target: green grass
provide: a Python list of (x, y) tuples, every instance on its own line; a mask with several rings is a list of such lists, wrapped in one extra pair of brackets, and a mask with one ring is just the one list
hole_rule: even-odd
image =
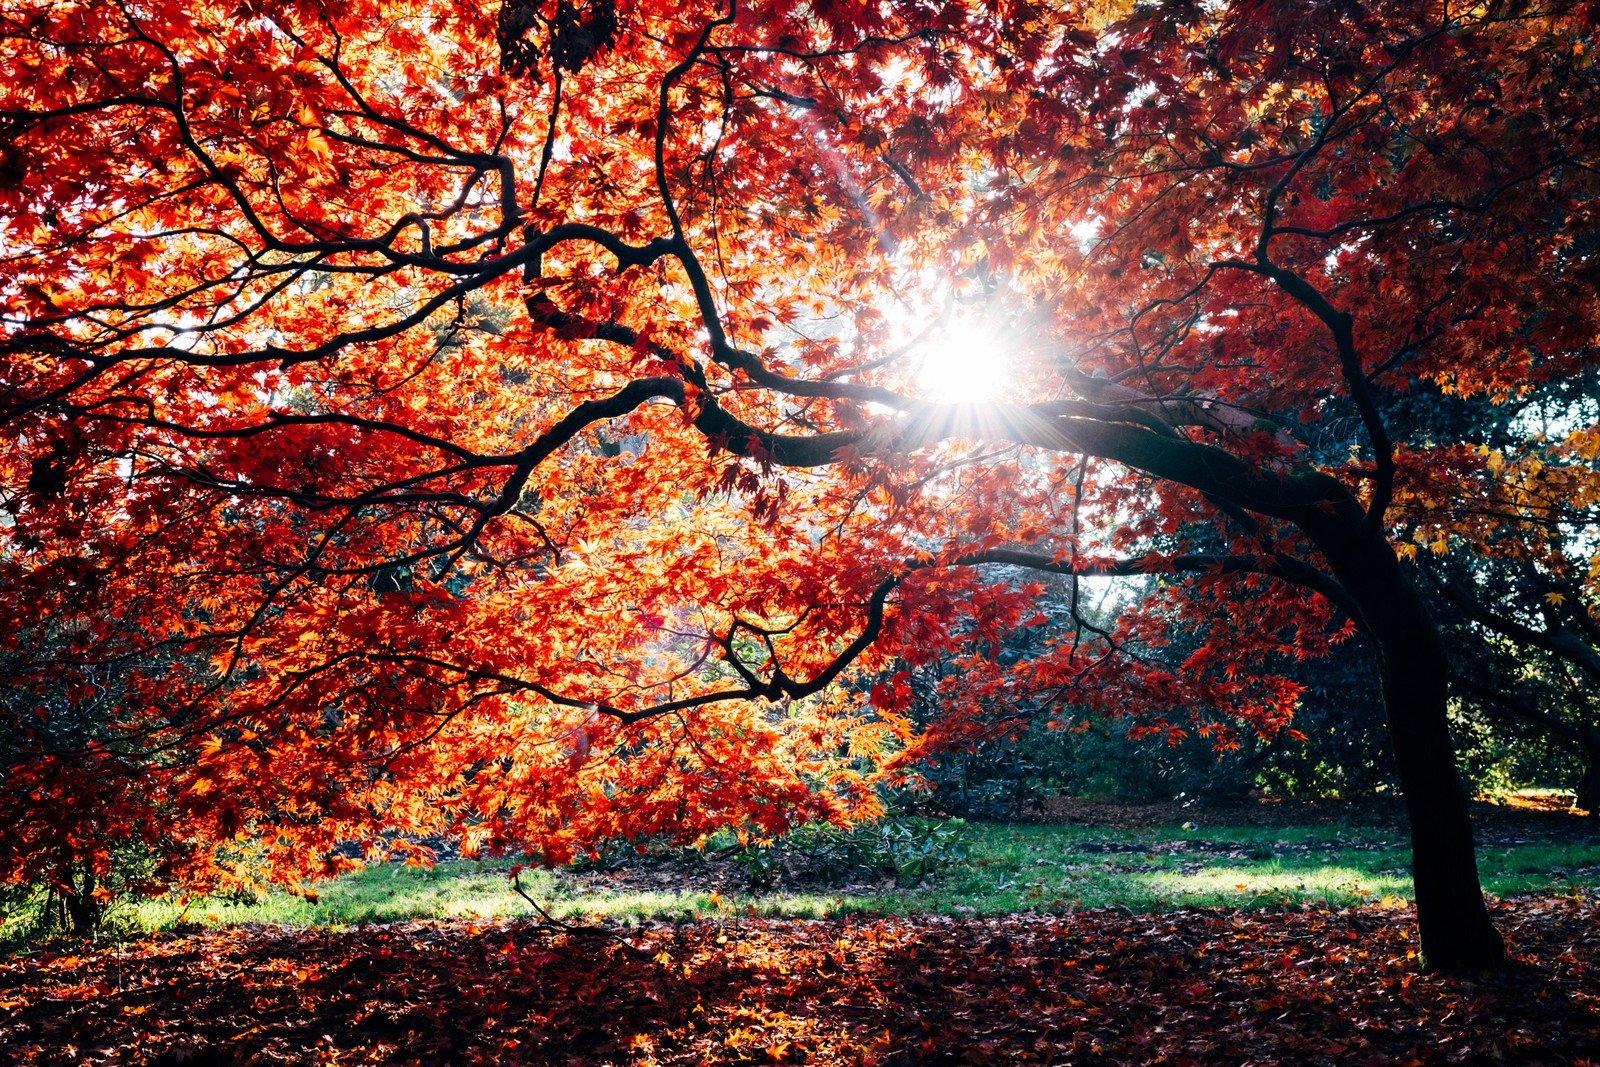
[[(981, 914), (1104, 907), (1150, 910), (1179, 906), (1246, 907), (1310, 903), (1343, 906), (1410, 902), (1409, 855), (1405, 845), (1371, 828), (1318, 827), (1112, 830), (1075, 827), (973, 823), (965, 829), (965, 857), (914, 887), (896, 888), (884, 885), (720, 894), (688, 887), (702, 861), (695, 855), (682, 860), (686, 886), (680, 890), (596, 892), (550, 871), (523, 871), (522, 887), (557, 918), (684, 919), (722, 915), (817, 917), (855, 913), (917, 913)], [(510, 889), (507, 864), (461, 861), (428, 868), (393, 864), (376, 865), (320, 886), (315, 902), (277, 892), (258, 899), (156, 900), (127, 905), (115, 917), (115, 926), (132, 933), (164, 929), (183, 923), (330, 926), (415, 919), (464, 919), (529, 915), (534, 910)], [(1558, 843), (1482, 848), (1479, 854), (1485, 889), (1496, 896), (1600, 887), (1600, 844)]]

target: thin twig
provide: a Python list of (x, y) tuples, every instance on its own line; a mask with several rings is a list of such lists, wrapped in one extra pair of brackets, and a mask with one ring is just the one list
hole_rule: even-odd
[(551, 913), (524, 890), (520, 883), (520, 871), (512, 876), (513, 890), (533, 908), (541, 917), (544, 925), (557, 928), (571, 935), (585, 934), (609, 938), (615, 942), (624, 950), (638, 958), (646, 958), (652, 955), (629, 943), (625, 938), (611, 930), (595, 926), (576, 926), (557, 919)]

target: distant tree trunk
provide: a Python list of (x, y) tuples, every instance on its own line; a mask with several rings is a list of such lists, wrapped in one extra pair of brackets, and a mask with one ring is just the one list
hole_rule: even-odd
[(1504, 942), (1491, 923), (1480, 884), (1467, 796), (1458, 773), (1447, 721), (1447, 656), (1436, 624), (1381, 532), (1365, 530), (1322, 544), (1336, 574), (1361, 612), (1361, 623), (1378, 649), (1381, 682), (1391, 739), (1411, 829), (1414, 879), (1422, 963), (1428, 970), (1459, 971), (1498, 967), (1504, 960)]
[(75, 865), (69, 865), (58, 878), (54, 890), (58, 909), (57, 920), (59, 925), (77, 936), (88, 936), (93, 934), (99, 923), (101, 908), (95, 894), (97, 883), (92, 869), (84, 868), (81, 878), (77, 877)]

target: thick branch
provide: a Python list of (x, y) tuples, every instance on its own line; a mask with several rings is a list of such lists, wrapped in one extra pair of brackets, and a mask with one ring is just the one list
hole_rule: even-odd
[(1575, 665), (1596, 682), (1600, 684), (1600, 651), (1566, 629), (1538, 630), (1487, 607), (1457, 583), (1449, 582), (1424, 567), (1434, 580), (1435, 587), (1468, 619), (1518, 643), (1551, 653)]

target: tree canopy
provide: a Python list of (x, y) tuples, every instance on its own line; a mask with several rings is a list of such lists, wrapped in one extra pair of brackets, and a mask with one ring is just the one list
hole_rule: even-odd
[[(1298, 689), (1286, 665), (1358, 636), (1376, 650), (1414, 839), (1423, 953), (1444, 967), (1496, 960), (1445, 724), (1446, 650), (1408, 559), (1458, 551), (1526, 561), (1552, 575), (1546, 604), (1594, 613), (1598, 427), (1582, 396), (1597, 361), (1595, 8), (1581, 3), (879, 3), (681, 5), (631, 2), (90, 3), (0, 2), (0, 494), (0, 639), (7, 790), (0, 797), (0, 847), (20, 876), (58, 878), (91, 895), (114, 844), (139, 839), (163, 859), (155, 881), (218, 882), (258, 864), (285, 881), (333, 870), (341, 839), (396, 846), (429, 831), (554, 862), (605, 843), (733, 826), (766, 835), (800, 818), (870, 812), (873, 781), (919, 750), (1004, 732), (1017, 701), (1137, 715), (1137, 731), (1233, 738), (1289, 728)], [(1452, 402), (1527, 403), (1570, 399), (1509, 459)], [(1158, 574), (1146, 609), (1097, 627), (1075, 609), (1087, 575)], [(906, 671), (938, 653), (957, 657), (929, 736), (912, 729)], [(1154, 655), (1179, 627), (1199, 637), (1178, 670)], [(998, 650), (1021, 627), (1048, 634), (1022, 662)], [(1067, 597), (1026, 574), (1061, 575)]]

